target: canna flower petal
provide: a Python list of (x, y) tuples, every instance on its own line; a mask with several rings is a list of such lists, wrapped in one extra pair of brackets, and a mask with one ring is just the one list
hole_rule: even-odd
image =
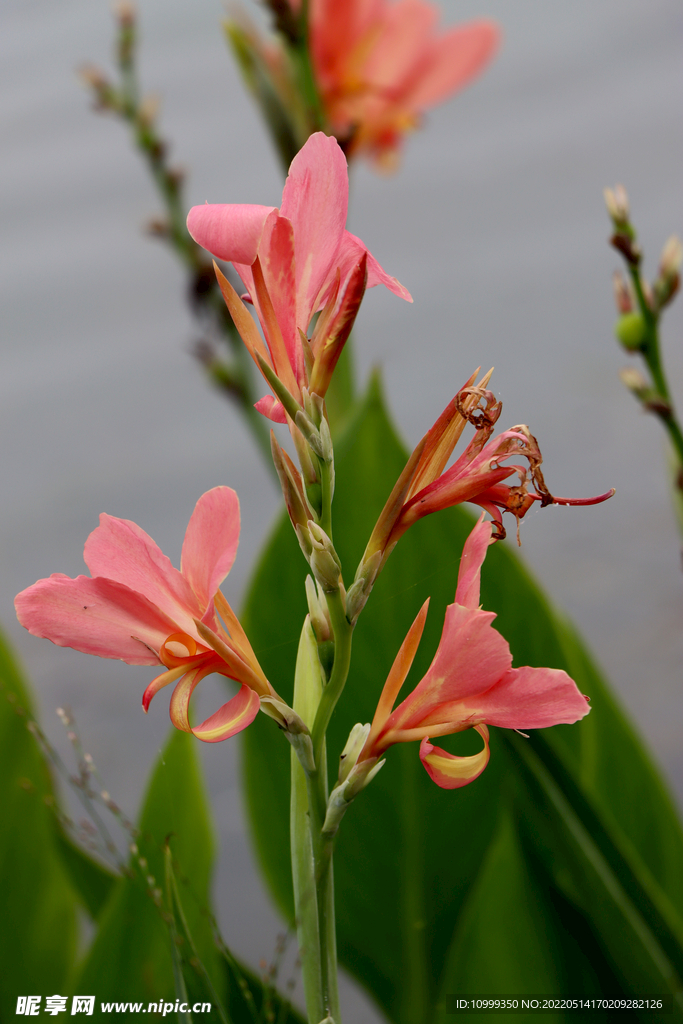
[(268, 216), (276, 209), (273, 207), (249, 204), (207, 204), (193, 207), (188, 214), (187, 227), (190, 234), (201, 246), (218, 258), (232, 263), (250, 266), (257, 257), (264, 226)]
[(116, 581), (82, 576), (72, 579), (62, 574), (55, 574), (26, 589), (14, 598), (18, 620), (32, 635), (50, 640), (58, 645), (101, 657), (121, 660), (129, 664), (159, 664), (157, 652), (169, 634), (177, 630), (176, 623), (145, 596)]
[(476, 779), (484, 770), (488, 763), (490, 755), (488, 728), (484, 725), (479, 725), (474, 727), (484, 739), (484, 747), (480, 753), (469, 756), (459, 756), (453, 755), (438, 747), (432, 745), (426, 737), (421, 741), (419, 755), (423, 765), (432, 779), (440, 788), (451, 789), (463, 787)]
[(296, 286), (297, 326), (306, 332), (312, 315), (321, 306), (320, 293), (328, 289), (338, 265), (336, 259), (344, 237), (348, 205), (348, 173), (346, 159), (336, 140), (320, 132), (313, 135), (292, 162), (284, 188), (280, 213), (291, 221), (296, 242)]
[(213, 743), (222, 741), (231, 737), (246, 728), (254, 719), (260, 709), (260, 701), (258, 695), (246, 685), (242, 685), (238, 694), (225, 704), (215, 713), (198, 726), (192, 729), (192, 733), (203, 742)]
[(181, 573), (195, 594), (200, 608), (206, 608), (205, 616), (213, 609), (213, 599), (233, 565), (239, 541), (240, 523), (240, 510), (238, 497), (234, 490), (224, 485), (208, 490), (197, 502), (186, 531), (181, 554)]
[(100, 524), (87, 538), (84, 548), (84, 559), (93, 577), (115, 581), (144, 596), (184, 632), (193, 632), (193, 619), (202, 615), (205, 607), (200, 605), (188, 582), (164, 554), (148, 534), (132, 521), (116, 518), (103, 513), (100, 517)]
[(587, 699), (578, 690), (573, 680), (563, 670), (527, 667), (512, 668), (489, 690), (463, 702), (472, 716), (491, 725), (505, 728), (522, 730), (544, 728), (558, 724), (572, 724), (587, 715), (590, 709)]

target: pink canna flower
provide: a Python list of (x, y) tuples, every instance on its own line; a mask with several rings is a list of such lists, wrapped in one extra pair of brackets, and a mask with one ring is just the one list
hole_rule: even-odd
[[(99, 526), (87, 538), (83, 557), (93, 577), (55, 574), (34, 584), (15, 597), (18, 620), (34, 635), (83, 652), (136, 665), (161, 664), (165, 669), (145, 690), (142, 703), (146, 712), (155, 693), (170, 683), (176, 683), (169, 708), (173, 725), (209, 743), (226, 739), (250, 725), (260, 708), (260, 697), (277, 697), (259, 664), (243, 630), (219, 587), (233, 565), (239, 539), (240, 519), (238, 496), (232, 489), (221, 485), (205, 493), (198, 501), (187, 528), (181, 554), (181, 571), (176, 570), (151, 538), (133, 522), (101, 514)], [(189, 720), (189, 701), (198, 682), (213, 672), (241, 683), (239, 692), (206, 721), (193, 728)]]
[[(187, 222), (191, 236), (217, 258), (232, 262), (247, 290), (247, 299), (255, 306), (267, 344), (267, 350), (252, 318), (225, 276), (216, 268), (219, 284), (233, 320), (252, 357), (262, 371), (261, 359), (301, 405), (303, 387), (324, 397), (333, 370), (348, 337), (366, 287), (382, 284), (401, 297), (413, 301), (406, 289), (384, 271), (362, 243), (345, 229), (348, 203), (348, 177), (346, 159), (335, 139), (319, 133), (311, 136), (291, 164), (280, 209), (265, 206), (225, 204), (192, 207)], [(255, 407), (271, 420), (286, 422), (285, 410), (277, 399), (267, 395)], [(306, 336), (313, 316), (322, 310), (310, 341)]]
[[(479, 608), (481, 567), (491, 540), (492, 524), (482, 516), (464, 545), (454, 604), (447, 607), (442, 637), (430, 668), (409, 696), (394, 710), (395, 700), (412, 664), (424, 627), (429, 601), (424, 604), (407, 635), (385, 683), (369, 733), (357, 763), (377, 761), (388, 747), (399, 742), (420, 741), (419, 757), (431, 778), (442, 788), (451, 789), (464, 786), (479, 776), (489, 761), (489, 725), (518, 730), (542, 728), (562, 723), (571, 724), (586, 716), (590, 709), (586, 698), (581, 695), (572, 679), (563, 670), (529, 667), (513, 668), (509, 645), (492, 625), (495, 614)], [(485, 743), (479, 754), (459, 758), (430, 743), (431, 738), (463, 731), (476, 728)]]
[(487, 66), (498, 48), (501, 35), (496, 24), (488, 20), (477, 20), (453, 28), (443, 33), (437, 32), (438, 7), (422, 0), (400, 0), (396, 4), (384, 0), (311, 0), (310, 41), (316, 82), (327, 119), (336, 136), (345, 141), (347, 153), (363, 152), (389, 169), (395, 164), (403, 136), (420, 124), (422, 113), (467, 84)]

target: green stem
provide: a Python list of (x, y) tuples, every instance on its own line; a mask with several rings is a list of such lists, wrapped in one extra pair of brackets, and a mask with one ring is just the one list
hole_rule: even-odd
[(342, 692), (348, 676), (351, 656), (353, 627), (348, 621), (340, 591), (325, 594), (334, 636), (334, 659), (332, 671), (329, 680), (322, 693), (311, 732), (315, 763), (319, 764), (319, 757), (322, 752), (328, 725), (337, 702)]
[[(661, 359), (658, 324), (659, 316), (650, 306), (645, 295), (638, 267), (629, 264), (629, 270), (640, 312), (646, 327), (646, 338), (642, 348), (642, 354), (651, 375), (652, 381), (658, 394), (665, 402), (666, 408), (656, 411), (668, 434), (680, 467), (683, 469), (683, 433), (673, 410), (670, 391)], [(678, 490), (682, 490), (681, 484), (677, 483)]]
[[(290, 815), (291, 849), (297, 931), (302, 963), (302, 973), (309, 1024), (319, 1024), (326, 1016), (331, 1016), (336, 1024), (341, 1024), (338, 995), (333, 875), (330, 844), (325, 841), (322, 831), (327, 802), (327, 774), (325, 736), (316, 757), (314, 771), (305, 772), (294, 751), (291, 752), (291, 792)], [(309, 726), (315, 717), (322, 695), (322, 676), (314, 633), (307, 618), (302, 632), (297, 658), (293, 708)]]

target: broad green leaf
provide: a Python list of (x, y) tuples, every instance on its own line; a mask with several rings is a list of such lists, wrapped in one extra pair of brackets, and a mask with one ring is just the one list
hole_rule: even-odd
[[(174, 730), (153, 772), (138, 827), (137, 852), (131, 855), (128, 873), (120, 878), (100, 916), (99, 929), (73, 989), (79, 993), (96, 993), (98, 1002), (139, 1002), (176, 1001), (168, 897), (165, 888), (164, 848), (169, 842), (183, 910), (199, 956), (220, 995), (224, 995), (223, 972), (212, 931), (209, 893), (214, 850), (214, 840), (197, 755), (197, 742), (192, 736)], [(117, 1019), (138, 1019), (136, 1014), (117, 1013)], [(184, 962), (190, 959), (187, 948), (180, 947)], [(193, 992), (202, 985), (198, 974), (196, 985), (187, 984)]]
[(2, 927), (0, 931), (0, 1019), (14, 1019), (18, 995), (52, 994), (63, 989), (66, 977), (72, 968), (76, 950), (76, 896), (58, 854), (53, 806), (54, 798), (49, 771), (34, 737), (26, 727), (33, 714), (30, 696), (7, 645), (0, 638), (0, 805), (2, 809), (2, 827), (0, 831), (0, 878), (2, 882)]
[[(457, 792), (442, 791), (431, 782), (420, 765), (416, 744), (390, 750), (385, 768), (351, 808), (341, 828), (335, 863), (340, 958), (397, 1024), (429, 1023), (450, 979), (456, 949), (462, 949), (477, 914), (486, 916), (492, 948), (505, 949), (505, 921), (512, 913), (525, 938), (519, 947), (533, 949), (539, 919), (551, 929), (550, 948), (561, 948), (599, 994), (630, 983), (649, 957), (643, 946), (627, 949), (620, 936), (604, 932), (605, 918), (596, 910), (606, 897), (607, 874), (586, 873), (587, 848), (574, 845), (563, 860), (564, 885), (553, 879), (553, 847), (534, 840), (533, 805), (517, 798), (513, 840), (507, 809), (512, 791), (528, 792), (532, 776), (522, 752), (535, 750), (535, 740), (510, 743), (504, 730), (491, 730), (491, 762), (477, 782)], [(604, 841), (600, 851), (654, 934), (676, 945), (683, 902), (683, 841), (678, 820), (659, 776), (585, 651), (562, 620), (555, 615), (508, 543), (490, 549), (482, 576), (482, 605), (498, 613), (497, 626), (511, 643), (515, 663), (565, 668), (592, 699), (593, 712), (583, 722), (538, 733), (547, 749), (551, 775), (586, 832), (598, 821)], [(475, 520), (460, 507), (425, 519), (408, 532), (391, 556), (358, 623), (350, 678), (329, 732), (328, 752), (332, 768), (353, 723), (371, 719), (385, 677), (408, 627), (427, 596), (432, 598), (426, 629), (407, 688), (426, 671), (438, 643), (446, 604), (452, 601), (463, 543)], [(337, 450), (334, 540), (349, 583), (376, 518), (407, 457), (387, 418), (377, 386), (373, 386)], [(306, 566), (288, 522), (280, 522), (255, 573), (243, 621), (267, 675), (284, 698), (290, 697), (297, 641), (306, 608), (303, 588)], [(283, 913), (291, 920), (292, 908), (288, 860), (288, 748), (271, 724), (261, 716), (245, 733), (245, 787), (256, 848), (268, 884)], [(517, 893), (501, 918), (491, 914), (491, 864), (503, 864), (501, 885)], [(541, 876), (548, 880), (544, 898), (532, 907), (522, 897), (527, 881)], [(538, 983), (553, 992), (559, 977), (539, 960)], [(461, 733), (450, 748), (468, 754), (474, 737)], [(554, 810), (553, 834), (556, 838), (566, 826)], [(594, 972), (581, 944), (596, 958), (601, 970)], [(551, 773), (562, 770), (562, 785)]]

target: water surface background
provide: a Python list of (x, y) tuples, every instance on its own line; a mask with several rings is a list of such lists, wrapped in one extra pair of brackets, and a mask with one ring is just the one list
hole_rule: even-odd
[[(664, 474), (666, 453), (659, 424), (643, 415), (616, 375), (627, 359), (614, 342), (610, 274), (620, 263), (608, 246), (601, 188), (620, 179), (628, 188), (651, 275), (666, 236), (683, 232), (680, 44), (683, 9), (673, 0), (575, 0), (570, 5), (528, 0), (452, 0), (443, 4), (445, 23), (486, 13), (499, 19), (506, 35), (502, 53), (486, 77), (428, 117), (425, 129), (409, 141), (400, 173), (383, 179), (364, 166), (354, 168), (350, 225), (387, 269), (412, 290), (413, 307), (377, 289), (366, 298), (357, 329), (358, 376), (381, 364), (393, 415), (407, 443), (415, 443), (476, 365), (495, 365), (494, 390), (504, 400), (502, 427), (526, 421), (540, 441), (549, 489), (574, 497), (617, 487), (615, 499), (599, 508), (531, 511), (522, 527), (523, 557), (557, 604), (580, 628), (646, 739), (680, 802), (683, 794), (682, 584), (680, 548)], [(0, 36), (0, 224), (2, 556), (0, 619), (16, 645), (35, 688), (41, 717), (56, 747), (69, 754), (54, 708), (68, 704), (112, 794), (132, 815), (169, 726), (161, 695), (145, 717), (138, 702), (149, 672), (69, 652), (30, 637), (13, 621), (13, 594), (50, 572), (81, 573), (83, 542), (102, 511), (137, 521), (177, 564), (185, 526), (198, 495), (220, 482), (236, 488), (243, 506), (242, 541), (225, 593), (238, 606), (259, 545), (279, 511), (278, 497), (236, 413), (208, 386), (189, 352), (196, 335), (183, 298), (184, 277), (170, 253), (140, 230), (161, 207), (121, 124), (91, 113), (74, 69), (88, 60), (109, 67), (113, 23), (107, 3), (89, 0), (4, 0)], [(278, 203), (283, 183), (275, 155), (226, 51), (220, 29), (222, 10), (215, 0), (141, 0), (141, 58), (143, 85), (163, 99), (162, 126), (178, 162), (189, 170), (188, 201)], [(279, 925), (254, 870), (240, 801), (236, 742), (202, 749), (220, 836), (217, 900), (226, 940), (251, 963), (271, 958)], [(682, 301), (666, 315), (662, 343), (674, 390), (683, 404)], [(360, 996), (349, 995), (348, 1018), (360, 1024), (378, 1019)]]

